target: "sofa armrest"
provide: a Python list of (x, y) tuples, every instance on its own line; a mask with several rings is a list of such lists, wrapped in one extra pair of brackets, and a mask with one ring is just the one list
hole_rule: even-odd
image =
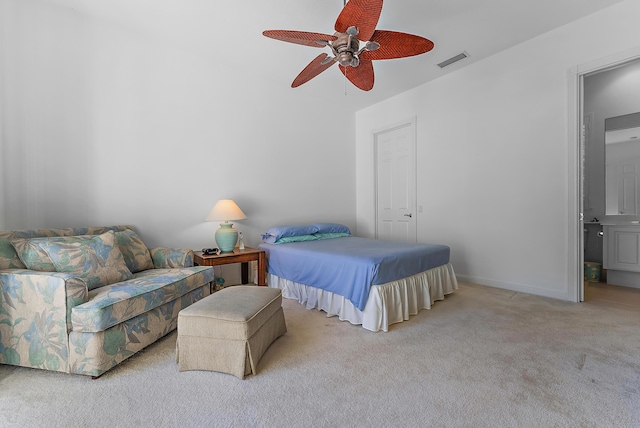
[(171, 268), (192, 267), (194, 264), (194, 258), (192, 249), (158, 247), (150, 250), (151, 255), (155, 268)]
[(84, 281), (68, 273), (42, 272), (23, 269), (8, 269), (0, 272), (0, 363), (42, 368), (52, 370), (67, 371), (69, 354), (68, 333), (71, 329), (71, 308), (88, 301), (88, 290)]

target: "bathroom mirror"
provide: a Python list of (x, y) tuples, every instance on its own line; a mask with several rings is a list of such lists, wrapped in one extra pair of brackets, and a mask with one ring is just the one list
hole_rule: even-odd
[(605, 185), (606, 215), (627, 215), (636, 216), (640, 215), (640, 112), (609, 118), (605, 120)]

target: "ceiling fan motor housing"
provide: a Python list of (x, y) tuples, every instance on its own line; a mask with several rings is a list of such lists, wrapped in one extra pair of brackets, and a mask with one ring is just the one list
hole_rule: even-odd
[(330, 44), (339, 63), (344, 67), (351, 66), (356, 67), (359, 63), (356, 53), (358, 52), (360, 43), (357, 37), (355, 37), (346, 33), (339, 33), (337, 32), (333, 35), (338, 38)]

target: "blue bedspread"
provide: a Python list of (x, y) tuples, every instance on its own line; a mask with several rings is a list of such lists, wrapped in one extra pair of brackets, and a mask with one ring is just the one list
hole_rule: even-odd
[(413, 275), (449, 263), (450, 247), (443, 245), (419, 244), (410, 244), (355, 237), (340, 238), (281, 244), (269, 244), (263, 243), (259, 247), (267, 252), (267, 271), (279, 277), (310, 286), (323, 289), (348, 298), (359, 310), (363, 310), (366, 303), (371, 285), (383, 284)]

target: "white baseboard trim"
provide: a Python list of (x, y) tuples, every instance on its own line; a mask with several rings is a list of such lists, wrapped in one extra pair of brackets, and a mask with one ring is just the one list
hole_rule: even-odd
[(524, 293), (568, 301), (574, 301), (569, 296), (568, 290), (563, 292), (536, 287), (522, 284), (518, 284), (494, 280), (472, 276), (456, 273), (457, 280), (488, 286)]
[(607, 272), (607, 284), (629, 287), (634, 288), (640, 288), (640, 272), (633, 272), (613, 270), (609, 269)]

